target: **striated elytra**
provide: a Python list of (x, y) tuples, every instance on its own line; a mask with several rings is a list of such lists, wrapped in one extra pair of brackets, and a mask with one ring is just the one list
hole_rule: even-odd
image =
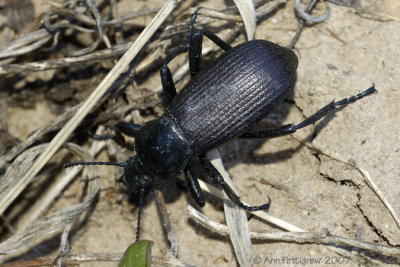
[(241, 44), (229, 50), (200, 72), (177, 96), (168, 108), (164, 116), (170, 119), (180, 129), (196, 154), (202, 154), (209, 150), (214, 148), (243, 132), (262, 118), (278, 103), (285, 97), (289, 90), (293, 88), (296, 78), (296, 71), (298, 60), (294, 52), (277, 44), (262, 40), (253, 40)]

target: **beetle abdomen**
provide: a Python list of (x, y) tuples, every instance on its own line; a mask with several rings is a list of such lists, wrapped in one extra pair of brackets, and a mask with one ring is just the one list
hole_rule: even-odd
[(291, 50), (270, 42), (260, 40), (246, 42), (231, 49), (218, 58), (198, 74), (177, 96), (168, 108), (165, 115), (172, 119), (182, 132), (191, 145), (195, 153), (201, 154), (240, 134), (265, 116), (273, 106), (284, 98), (287, 93), (294, 85), (296, 79), (297, 57)]

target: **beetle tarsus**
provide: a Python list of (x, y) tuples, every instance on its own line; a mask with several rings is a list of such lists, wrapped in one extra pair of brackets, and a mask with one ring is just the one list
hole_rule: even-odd
[(267, 195), (268, 199), (268, 202), (266, 204), (259, 206), (248, 206), (239, 200), (240, 201), (235, 204), (237, 204), (241, 207), (246, 210), (251, 211), (265, 210), (269, 209), (271, 201), (269, 197)]
[(231, 200), (236, 204), (246, 210), (251, 211), (264, 210), (269, 209), (270, 204), (270, 200), (268, 196), (268, 200), (269, 199), (267, 203), (259, 206), (249, 206), (245, 204), (241, 201), (239, 196), (236, 195), (230, 186), (223, 182), (222, 187), (224, 191), (230, 199)]
[(377, 93), (377, 89), (376, 91), (374, 83), (372, 86), (363, 92), (360, 93), (355, 96), (349, 97), (351, 98), (346, 98), (336, 102), (334, 102), (335, 106), (335, 107), (349, 104), (354, 102), (358, 100), (374, 93)]

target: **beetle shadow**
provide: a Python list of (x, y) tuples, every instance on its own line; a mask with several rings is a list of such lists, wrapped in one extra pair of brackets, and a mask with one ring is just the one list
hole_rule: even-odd
[(186, 193), (182, 191), (182, 185), (184, 185), (184, 182), (179, 179), (180, 178), (174, 177), (170, 179), (159, 179), (157, 182), (157, 187), (162, 193), (163, 194), (165, 203), (168, 204), (176, 202), (181, 196), (181, 195)]
[[(182, 191), (181, 186), (177, 183), (173, 182), (174, 178), (168, 179), (162, 179), (155, 177), (157, 180), (156, 184), (149, 185), (145, 189), (143, 205), (143, 209), (145, 210), (147, 206), (151, 204), (151, 202), (155, 200), (154, 191), (154, 187), (161, 191), (163, 195), (165, 203), (168, 204), (176, 202), (179, 198), (183, 192)], [(124, 185), (122, 190), (128, 197), (129, 202), (135, 206), (135, 207), (139, 207), (139, 194), (132, 189), (129, 185)], [(179, 181), (176, 177), (175, 180)]]

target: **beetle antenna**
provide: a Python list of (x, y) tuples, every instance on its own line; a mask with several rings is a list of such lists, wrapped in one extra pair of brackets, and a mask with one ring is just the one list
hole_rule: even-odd
[(139, 190), (139, 203), (138, 214), (137, 225), (136, 238), (136, 242), (140, 241), (139, 240), (140, 234), (140, 225), (143, 208), (144, 202), (144, 194), (145, 190), (144, 187), (141, 187)]
[(113, 166), (124, 167), (126, 166), (126, 162), (121, 163), (113, 162), (89, 162), (79, 161), (77, 162), (71, 162), (64, 164), (64, 168), (68, 168), (73, 166), (90, 165), (102, 165)]

